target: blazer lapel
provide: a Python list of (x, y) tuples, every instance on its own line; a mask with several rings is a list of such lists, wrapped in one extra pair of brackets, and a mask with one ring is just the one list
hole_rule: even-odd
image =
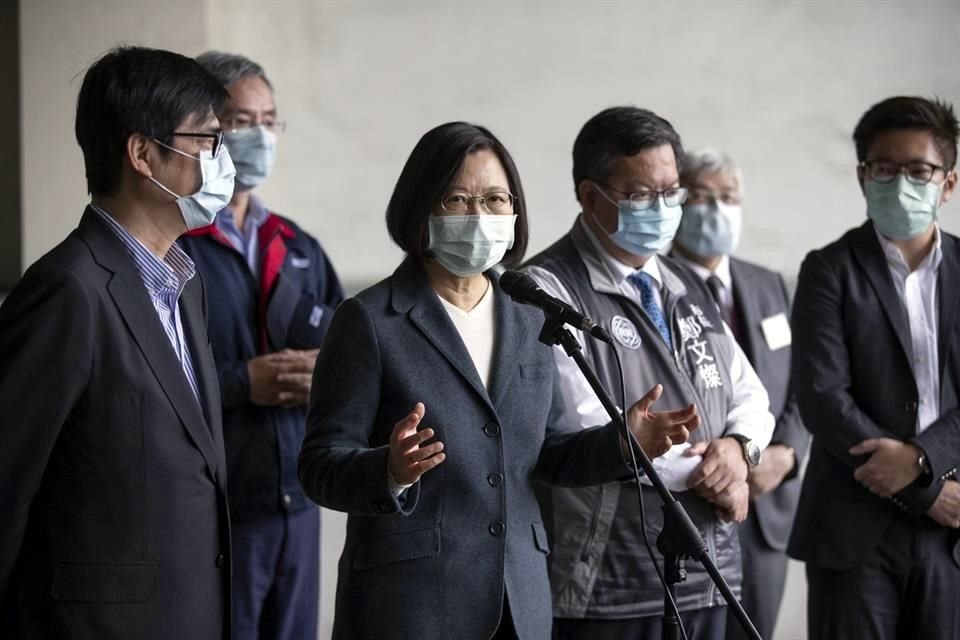
[(762, 320), (755, 304), (755, 296), (747, 293), (751, 288), (737, 260), (730, 257), (730, 267), (734, 305), (734, 312), (741, 322), (739, 339), (747, 344), (740, 344), (752, 364), (758, 351), (759, 329)]
[(868, 221), (855, 232), (852, 245), (854, 254), (881, 303), (884, 312), (891, 324), (912, 369), (912, 346), (908, 323), (900, 298), (895, 288), (883, 250), (873, 228), (872, 223)]
[(955, 238), (946, 234), (941, 230), (941, 241), (942, 259), (939, 269), (937, 286), (938, 302), (938, 347), (940, 378), (943, 379), (944, 368), (947, 362), (950, 351), (954, 324), (956, 322), (958, 301), (960, 301), (960, 288), (956, 286), (957, 278), (960, 273), (960, 259), (957, 254), (960, 248)]
[(180, 301), (181, 318), (191, 355), (194, 372), (197, 380), (199, 394), (203, 401), (203, 411), (207, 429), (214, 445), (214, 454), (218, 464), (214, 470), (218, 474), (222, 475), (225, 470), (225, 461), (218, 455), (223, 449), (222, 417), (218, 381), (216, 367), (206, 334), (201, 299), (198, 289), (201, 285), (197, 281), (199, 274), (184, 288)]
[(113, 274), (107, 285), (108, 291), (161, 387), (195, 445), (201, 452), (212, 474), (216, 477), (217, 463), (212, 436), (200, 406), (190, 387), (182, 368), (167, 337), (136, 268), (120, 241), (93, 210), (88, 209), (81, 221), (79, 229), (97, 262)]
[(393, 303), (395, 310), (407, 313), (410, 320), (453, 367), (470, 387), (489, 404), (489, 397), (470, 356), (460, 336), (427, 279), (426, 275), (415, 258), (407, 257), (394, 273), (393, 292)]
[(518, 305), (503, 292), (499, 285), (499, 275), (491, 271), (487, 273), (494, 285), (495, 330), (496, 342), (488, 392), (492, 405), (497, 408), (509, 387), (518, 368), (517, 362), (521, 349), (527, 338), (528, 332), (527, 325), (519, 310)]

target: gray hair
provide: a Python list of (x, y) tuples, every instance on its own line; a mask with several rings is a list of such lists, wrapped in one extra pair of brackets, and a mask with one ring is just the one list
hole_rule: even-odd
[(743, 195), (743, 178), (741, 169), (731, 157), (724, 152), (711, 148), (702, 148), (687, 151), (684, 155), (681, 165), (680, 183), (688, 187), (694, 183), (700, 176), (722, 173), (732, 176), (736, 182), (739, 194)]
[(207, 71), (217, 79), (224, 87), (228, 87), (235, 82), (248, 77), (260, 77), (272, 91), (273, 87), (261, 66), (257, 63), (242, 55), (210, 50), (196, 57), (196, 61)]

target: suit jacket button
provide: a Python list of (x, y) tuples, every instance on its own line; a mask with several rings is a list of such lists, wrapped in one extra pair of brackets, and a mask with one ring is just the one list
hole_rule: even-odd
[(504, 477), (501, 473), (492, 473), (488, 475), (488, 481), (491, 486), (496, 487), (503, 483)]
[(282, 502), (285, 508), (289, 508), (292, 502), (292, 497), (288, 494), (284, 494), (282, 497)]
[(489, 525), (488, 529), (491, 535), (498, 537), (502, 536), (505, 530), (505, 526), (503, 522), (499, 521), (495, 521)]
[(218, 568), (222, 568), (226, 565), (226, 560), (225, 555), (221, 553), (216, 557), (215, 562), (215, 566)]
[(497, 437), (500, 433), (500, 426), (496, 423), (491, 422), (484, 426), (483, 430), (486, 435), (490, 437)]

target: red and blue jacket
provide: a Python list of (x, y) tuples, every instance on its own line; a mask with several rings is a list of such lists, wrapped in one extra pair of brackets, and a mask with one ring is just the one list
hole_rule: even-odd
[(214, 224), (191, 232), (178, 241), (193, 260), (207, 287), (209, 314), (208, 332), (217, 367), (222, 396), (224, 437), (227, 462), (229, 504), (233, 520), (248, 520), (274, 513), (300, 510), (312, 505), (302, 492), (297, 475), (297, 459), (304, 434), (307, 406), (291, 408), (257, 406), (250, 402), (247, 361), (257, 356), (286, 349), (313, 349), (320, 346), (336, 308), (344, 296), (338, 276), (318, 242), (291, 221), (271, 212), (259, 229), (259, 277), (255, 277), (243, 256)]

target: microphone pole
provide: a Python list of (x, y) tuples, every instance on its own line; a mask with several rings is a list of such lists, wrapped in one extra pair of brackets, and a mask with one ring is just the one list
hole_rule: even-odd
[[(632, 449), (637, 461), (663, 502), (664, 526), (656, 544), (666, 560), (672, 557), (676, 560), (686, 555), (701, 563), (721, 593), (743, 629), (752, 640), (763, 640), (710, 556), (707, 546), (687, 512), (666, 487), (647, 456), (627, 426), (620, 411), (607, 393), (598, 377), (583, 355), (581, 345), (565, 326), (563, 320), (544, 307), (545, 321), (538, 340), (551, 347), (559, 344), (576, 363), (622, 436)], [(665, 566), (668, 577), (680, 578), (683, 574), (682, 566)], [(664, 623), (663, 631), (666, 638), (676, 637), (680, 626), (670, 627)], [(665, 593), (665, 622), (669, 623), (667, 605), (670, 597)], [(639, 483), (639, 470), (633, 469), (637, 479), (638, 498), (642, 489)]]

